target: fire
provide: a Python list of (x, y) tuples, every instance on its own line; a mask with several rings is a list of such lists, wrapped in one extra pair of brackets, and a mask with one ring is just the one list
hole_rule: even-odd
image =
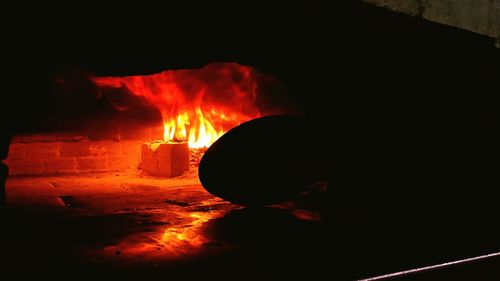
[(175, 141), (188, 141), (190, 148), (201, 148), (209, 146), (225, 133), (227, 129), (238, 125), (242, 122), (250, 119), (249, 117), (234, 113), (227, 115), (224, 111), (220, 111), (213, 109), (204, 112), (199, 106), (191, 110), (183, 112), (177, 115), (177, 117), (164, 120), (164, 142)]
[(118, 88), (144, 98), (158, 109), (163, 119), (164, 135), (164, 142), (188, 142), (191, 148), (201, 148), (209, 146), (230, 129), (244, 122), (261, 116), (260, 112), (256, 105), (256, 91), (257, 85), (254, 70), (250, 67), (232, 63), (220, 63), (216, 64), (210, 64), (200, 69), (186, 70), (170, 70), (151, 75), (114, 77), (99, 77), (92, 79), (98, 86)]

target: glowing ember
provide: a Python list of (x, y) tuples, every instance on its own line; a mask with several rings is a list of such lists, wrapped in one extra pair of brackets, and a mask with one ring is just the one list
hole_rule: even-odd
[(253, 68), (232, 63), (220, 63), (218, 64), (210, 64), (200, 69), (190, 70), (171, 70), (151, 75), (118, 77), (99, 77), (92, 79), (98, 86), (105, 87), (121, 88), (130, 92), (135, 95), (143, 97), (157, 108), (162, 115), (164, 127), (164, 141), (182, 142), (186, 140), (191, 148), (200, 148), (209, 146), (227, 131), (241, 123), (261, 116), (256, 104), (256, 80)]

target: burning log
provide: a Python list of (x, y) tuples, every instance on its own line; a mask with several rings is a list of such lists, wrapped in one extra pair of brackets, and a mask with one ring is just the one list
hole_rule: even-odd
[(161, 141), (151, 141), (153, 142), (146, 143), (142, 145), (142, 158), (139, 167), (145, 173), (152, 176), (165, 177), (173, 177), (178, 176), (189, 170), (189, 160), (190, 162), (188, 143), (184, 142), (173, 143)]

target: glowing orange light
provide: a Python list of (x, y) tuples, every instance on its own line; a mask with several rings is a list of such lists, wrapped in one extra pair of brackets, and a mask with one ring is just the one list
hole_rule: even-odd
[(171, 227), (166, 229), (163, 234), (159, 243), (165, 246), (172, 248), (185, 248), (186, 246), (193, 247), (198, 247), (202, 245), (207, 239), (201, 234), (199, 229), (202, 224), (206, 222), (214, 216), (212, 214), (196, 213), (191, 213), (189, 218), (194, 219), (190, 222), (189, 227)]
[(202, 245), (211, 240), (203, 234), (202, 225), (208, 221), (222, 215), (225, 211), (214, 211), (212, 212), (206, 212), (186, 213), (182, 212), (177, 214), (181, 218), (181, 223), (164, 228), (162, 227), (158, 229), (158, 233), (154, 232), (153, 235), (142, 233), (133, 235), (125, 238), (116, 245), (109, 246), (104, 249), (107, 254), (115, 257), (118, 250), (122, 256), (175, 257), (177, 256), (195, 253)]
[(135, 95), (143, 97), (157, 108), (162, 115), (164, 128), (164, 142), (188, 142), (191, 148), (197, 148), (208, 147), (227, 131), (243, 122), (256, 118), (261, 115), (256, 105), (256, 80), (251, 67), (239, 65), (234, 63), (219, 63), (217, 64), (210, 64), (200, 69), (188, 70), (171, 70), (151, 75), (116, 77), (99, 77), (92, 79), (98, 86), (105, 87), (124, 88)]

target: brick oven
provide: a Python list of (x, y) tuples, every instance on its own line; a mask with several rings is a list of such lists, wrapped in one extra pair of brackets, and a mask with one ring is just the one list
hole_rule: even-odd
[(48, 134), (19, 136), (15, 136), (11, 141), (8, 158), (4, 161), (9, 167), (9, 174), (12, 176), (31, 176), (54, 175), (74, 174), (94, 172), (113, 172), (136, 169), (139, 166), (141, 145), (145, 142), (141, 139), (137, 140), (93, 140), (86, 135), (81, 134), (77, 134), (48, 133)]
[[(40, 176), (105, 172), (118, 172), (141, 173), (152, 176), (169, 177), (180, 176), (188, 171), (191, 163), (194, 169), (207, 147), (228, 130), (244, 122), (265, 115), (291, 112), (278, 80), (253, 68), (233, 63), (212, 63), (197, 69), (166, 70), (157, 74), (131, 76), (101, 77), (91, 74), (60, 72), (53, 82), (55, 91), (63, 98), (72, 101), (80, 97), (87, 100), (87, 104), (73, 104), (88, 114), (80, 116), (58, 116), (58, 128), (50, 128), (52, 120), (46, 121), (46, 132), (16, 135), (11, 140), (8, 157), (4, 162), (9, 166), (10, 176)], [(85, 82), (87, 87), (79, 88)]]
[[(141, 3), (110, 5), (86, 3), (52, 7), (47, 2), (5, 10), (17, 19), (6, 23), (4, 77), (0, 107), (0, 184), (6, 183), (0, 194), (0, 274), (13, 274), (19, 279), (41, 278), (90, 280), (110, 275), (114, 279), (237, 280), (325, 279), (354, 280), (397, 273), (417, 279), (471, 279), (498, 272), (500, 246), (497, 229), (500, 144), (498, 84), (500, 56), (492, 38), (424, 20), (424, 9), (432, 4), (418, 5), (412, 0), (412, 17), (361, 3), (391, 1), (298, 1), (291, 3), (216, 4), (212, 1), (203, 4)], [(216, 182), (210, 194), (199, 179), (198, 166), (206, 151), (217, 148), (211, 159), (231, 159), (203, 170)], [(265, 117), (287, 113), (301, 118), (300, 130), (283, 132)], [(268, 135), (257, 125), (230, 140), (232, 147), (210, 145), (249, 122), (263, 119)], [(290, 196), (259, 200), (274, 192), (288, 192), (290, 186), (297, 187)], [(243, 186), (259, 204), (252, 205), (240, 195)], [(310, 172), (322, 178), (301, 182)]]

